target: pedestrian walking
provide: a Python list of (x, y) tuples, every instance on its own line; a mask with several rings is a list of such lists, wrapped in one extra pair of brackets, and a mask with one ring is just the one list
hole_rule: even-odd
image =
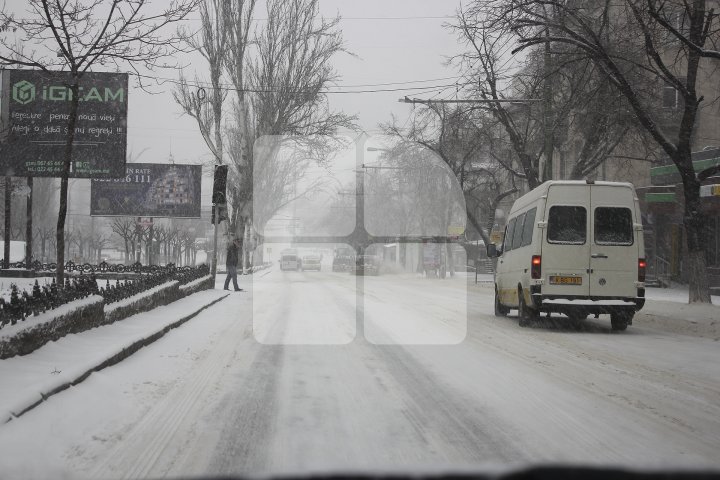
[(242, 291), (237, 282), (237, 269), (240, 253), (240, 239), (235, 238), (228, 246), (226, 257), (226, 264), (227, 274), (224, 285), (224, 290), (229, 290), (229, 285), (231, 278), (232, 280), (235, 291)]

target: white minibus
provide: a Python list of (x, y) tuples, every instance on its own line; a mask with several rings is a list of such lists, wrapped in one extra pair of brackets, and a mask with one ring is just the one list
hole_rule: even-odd
[(301, 269), (301, 261), (299, 257), (296, 252), (283, 252), (281, 256), (280, 267), (281, 271), (297, 271)]
[(557, 312), (579, 320), (590, 315), (610, 314), (612, 330), (625, 330), (632, 321), (635, 312), (644, 307), (644, 280), (646, 267), (639, 201), (631, 183), (591, 181), (548, 181), (516, 200), (509, 214), (502, 246), (488, 245), (488, 256), (497, 258), (495, 277), (495, 315), (506, 316), (510, 309), (517, 309), (520, 326), (528, 326), (541, 312)]

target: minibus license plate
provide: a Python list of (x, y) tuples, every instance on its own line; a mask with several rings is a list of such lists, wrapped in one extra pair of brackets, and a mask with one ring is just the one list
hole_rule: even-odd
[(550, 284), (559, 285), (582, 285), (582, 277), (578, 276), (550, 276), (549, 281)]

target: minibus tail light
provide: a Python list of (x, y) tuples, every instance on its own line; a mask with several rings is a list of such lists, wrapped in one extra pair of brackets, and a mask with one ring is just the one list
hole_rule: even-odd
[(531, 262), (531, 279), (541, 279), (541, 255), (533, 255)]
[(644, 258), (640, 258), (639, 260), (638, 258), (638, 281), (640, 282), (644, 282), (646, 277), (646, 261)]

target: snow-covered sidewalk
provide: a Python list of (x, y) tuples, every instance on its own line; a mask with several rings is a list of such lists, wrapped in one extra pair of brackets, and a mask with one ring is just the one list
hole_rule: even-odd
[(634, 326), (653, 328), (673, 333), (720, 340), (720, 297), (712, 296), (712, 304), (688, 304), (688, 287), (666, 288), (646, 288), (646, 302), (644, 308), (635, 315)]
[(0, 361), (0, 384), (4, 385), (0, 393), (0, 423), (4, 423), (32, 408), (54, 394), (83, 380), (91, 373), (121, 360), (143, 346), (159, 338), (170, 329), (180, 325), (207, 307), (226, 297), (228, 293), (221, 290), (207, 290), (189, 296), (168, 305), (135, 315), (124, 320), (76, 334), (69, 335), (48, 344), (30, 354)]

